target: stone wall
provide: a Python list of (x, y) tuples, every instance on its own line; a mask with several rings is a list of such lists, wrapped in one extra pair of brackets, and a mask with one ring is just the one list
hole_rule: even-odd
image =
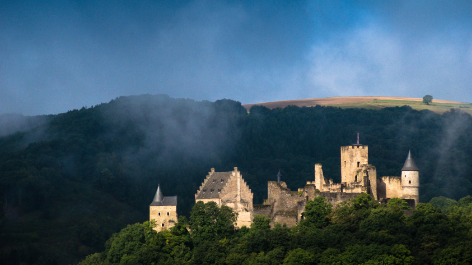
[(378, 179), (378, 183), (377, 188), (378, 196), (376, 199), (380, 200), (388, 198), (402, 198), (403, 195), (402, 190), (401, 181), (401, 177), (395, 176), (384, 176), (380, 179)]
[(253, 215), (263, 215), (270, 218), (272, 215), (272, 205), (263, 205), (257, 204), (259, 205), (254, 205), (253, 209)]
[(157, 225), (154, 229), (158, 232), (173, 227), (178, 220), (177, 211), (177, 207), (175, 206), (150, 206), (150, 220), (155, 220)]
[(334, 193), (324, 192), (320, 192), (318, 195), (326, 198), (328, 203), (332, 204), (334, 206), (344, 201), (356, 198), (359, 195), (363, 193)]
[(370, 194), (376, 199), (378, 198), (377, 189), (377, 184), (378, 186), (377, 180), (377, 176), (376, 167), (371, 165), (367, 165), (366, 168), (365, 172), (367, 175), (369, 188), (368, 193)]
[(219, 206), (223, 205), (222, 204), (221, 199), (219, 198), (210, 198), (208, 199), (196, 199), (196, 202), (202, 201), (203, 203), (214, 202)]
[[(298, 224), (299, 219), (298, 215), (298, 203), (306, 201), (305, 193), (302, 190), (301, 192), (289, 190), (285, 182), (268, 181), (268, 199), (264, 201), (264, 205), (270, 205), (272, 206), (270, 219), (271, 218), (273, 223), (277, 222), (281, 224), (285, 224), (290, 227), (294, 225)], [(314, 194), (314, 184), (312, 188)]]

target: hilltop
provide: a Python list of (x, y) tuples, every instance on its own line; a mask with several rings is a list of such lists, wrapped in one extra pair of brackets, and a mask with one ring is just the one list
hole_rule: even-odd
[(288, 106), (311, 107), (319, 105), (322, 106), (331, 106), (343, 108), (355, 108), (376, 109), (380, 109), (388, 107), (393, 107), (408, 106), (416, 110), (422, 110), (427, 109), (437, 113), (443, 113), (451, 109), (459, 109), (467, 113), (472, 114), (472, 103), (461, 102), (437, 99), (433, 99), (433, 102), (429, 105), (424, 104), (422, 98), (398, 97), (367, 96), (357, 97), (334, 97), (322, 98), (300, 99), (257, 103), (245, 104), (241, 105), (249, 111), (251, 107), (257, 105), (264, 106), (271, 109), (278, 108), (283, 108)]
[(8, 116), (8, 128), (0, 124), (4, 136), (0, 136), (0, 217), (0, 258), (5, 264), (38, 263), (48, 259), (51, 264), (73, 264), (92, 253), (105, 251), (105, 240), (128, 224), (146, 221), (149, 217), (149, 206), (159, 183), (164, 196), (178, 196), (178, 214), (188, 216), (195, 201), (195, 194), (211, 167), (222, 172), (238, 167), (254, 194), (254, 203), (262, 203), (267, 193), (267, 181), (275, 180), (278, 170), (290, 189), (294, 189), (313, 179), (313, 163), (322, 163), (324, 175), (340, 181), (340, 146), (354, 143), (357, 131), (361, 136), (360, 142), (369, 146), (369, 161), (376, 165), (379, 176), (394, 176), (401, 169), (410, 148), (420, 170), (420, 202), (426, 202), (437, 196), (445, 196), (457, 200), (472, 193), (472, 116), (455, 110), (439, 114), (429, 111), (418, 111), (408, 106), (374, 109), (319, 106), (308, 108), (293, 106), (272, 109), (262, 106), (253, 106), (248, 113), (241, 103), (231, 100), (205, 101), (199, 102), (186, 99), (174, 99), (164, 95), (142, 95), (117, 98), (109, 102), (88, 108), (75, 109), (61, 114), (27, 118), (19, 116)]

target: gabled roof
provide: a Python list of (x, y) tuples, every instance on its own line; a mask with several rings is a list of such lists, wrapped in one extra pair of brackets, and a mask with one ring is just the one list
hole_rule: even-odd
[(205, 181), (202, 187), (199, 191), (197, 196), (196, 199), (204, 199), (219, 198), (219, 194), (223, 189), (233, 175), (233, 171), (228, 171), (230, 172), (212, 172), (208, 179), (206, 180)]
[(414, 161), (411, 155), (411, 151), (409, 151), (407, 158), (402, 169), (402, 171), (419, 171), (419, 170)]
[(170, 196), (164, 197), (160, 189), (160, 185), (158, 185), (158, 188), (155, 195), (153, 200), (150, 206), (177, 206), (177, 196)]

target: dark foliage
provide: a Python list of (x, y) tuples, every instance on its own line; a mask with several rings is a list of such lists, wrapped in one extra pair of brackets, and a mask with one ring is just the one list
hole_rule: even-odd
[[(63, 264), (74, 262), (89, 254), (103, 250), (105, 240), (128, 224), (148, 219), (148, 207), (159, 182), (165, 196), (178, 195), (178, 215), (188, 215), (194, 203), (194, 195), (210, 168), (215, 167), (217, 171), (228, 171), (237, 165), (254, 193), (255, 203), (261, 203), (267, 193), (267, 180), (275, 180), (278, 169), (291, 190), (303, 186), (306, 181), (313, 179), (313, 163), (322, 163), (325, 175), (339, 181), (339, 146), (353, 143), (357, 132), (361, 134), (361, 143), (369, 145), (369, 162), (377, 167), (378, 176), (398, 176), (409, 148), (420, 170), (421, 201), (429, 201), (432, 197), (443, 196), (456, 200), (472, 193), (472, 120), (469, 115), (453, 110), (441, 115), (426, 111), (415, 111), (408, 107), (389, 108), (380, 110), (344, 109), (329, 107), (290, 107), (272, 110), (255, 105), (248, 114), (240, 103), (229, 100), (195, 102), (187, 99), (172, 99), (163, 95), (145, 95), (118, 98), (108, 103), (56, 115), (28, 118), (25, 126), (13, 133), (0, 138), (0, 195), (2, 199), (0, 213), (0, 254), (7, 260), (34, 264), (56, 262)], [(346, 231), (352, 234), (363, 221), (380, 227), (382, 223), (374, 218), (388, 214), (379, 210), (373, 217), (365, 220), (367, 212), (345, 221), (351, 226), (334, 225), (329, 231)], [(259, 247), (265, 253), (261, 260), (273, 250), (261, 233), (249, 235), (262, 243)], [(433, 246), (442, 238), (438, 235), (432, 239), (425, 236), (424, 243)], [(377, 228), (365, 228), (362, 233), (380, 233)], [(299, 251), (292, 253), (293, 257), (305, 256)], [(283, 228), (276, 238), (285, 238)], [(236, 252), (227, 255), (236, 260)], [(341, 239), (333, 234), (334, 242)], [(401, 218), (395, 222), (401, 225)]]
[[(80, 265), (93, 264), (469, 264), (472, 260), (472, 236), (470, 232), (472, 207), (472, 203), (452, 206), (446, 211), (456, 213), (447, 215), (430, 204), (421, 203), (411, 216), (405, 216), (402, 209), (404, 206), (401, 200), (385, 205), (380, 204), (368, 195), (361, 195), (336, 207), (327, 213), (324, 200), (314, 200), (312, 204), (307, 204), (306, 209), (315, 212), (313, 208), (317, 207), (320, 213), (330, 215), (328, 223), (317, 214), (305, 214), (305, 224), (289, 228), (276, 224), (271, 230), (267, 226), (269, 220), (263, 216), (256, 216), (251, 228), (244, 227), (238, 230), (231, 226), (225, 226), (227, 236), (217, 236), (222, 223), (228, 223), (228, 208), (218, 208), (215, 203), (204, 204), (200, 202), (193, 207), (190, 219), (190, 232), (181, 233), (187, 226), (185, 219), (169, 231), (156, 232), (151, 229), (152, 223), (130, 225), (108, 239), (106, 251), (88, 256)], [(355, 224), (345, 220), (347, 212), (360, 218)], [(318, 224), (321, 219), (323, 225), (311, 225)], [(461, 229), (451, 229), (460, 225)], [(212, 213), (208, 218), (208, 211)]]

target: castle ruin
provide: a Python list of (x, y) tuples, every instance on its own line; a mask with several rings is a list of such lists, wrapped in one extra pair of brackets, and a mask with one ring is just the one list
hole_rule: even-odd
[[(334, 206), (344, 201), (354, 198), (363, 193), (370, 194), (377, 200), (383, 203), (392, 198), (400, 198), (405, 200), (413, 210), (419, 202), (419, 171), (409, 151), (400, 176), (384, 176), (378, 179), (375, 166), (368, 163), (368, 146), (359, 144), (359, 139), (356, 144), (341, 147), (341, 183), (334, 183), (332, 179), (323, 176), (322, 165), (318, 163), (314, 165), (314, 181), (307, 181), (306, 185), (296, 191), (291, 191), (278, 175), (278, 181), (268, 181), (268, 196), (261, 205), (253, 205), (253, 193), (236, 167), (233, 171), (225, 172), (217, 172), (212, 168), (195, 195), (196, 202), (201, 201), (205, 202), (214, 201), (218, 206), (225, 205), (233, 209), (238, 215), (236, 227), (250, 226), (255, 215), (264, 215), (272, 219), (272, 225), (276, 223), (285, 224), (290, 227), (298, 224), (301, 219), (306, 203), (313, 198), (320, 196), (324, 197)], [(151, 207), (150, 219), (155, 219), (160, 230), (171, 227), (177, 218), (177, 214), (168, 215), (172, 210), (162, 217), (155, 213), (166, 212), (168, 205), (157, 205), (159, 198), (159, 187)], [(176, 210), (176, 196), (174, 206)]]

